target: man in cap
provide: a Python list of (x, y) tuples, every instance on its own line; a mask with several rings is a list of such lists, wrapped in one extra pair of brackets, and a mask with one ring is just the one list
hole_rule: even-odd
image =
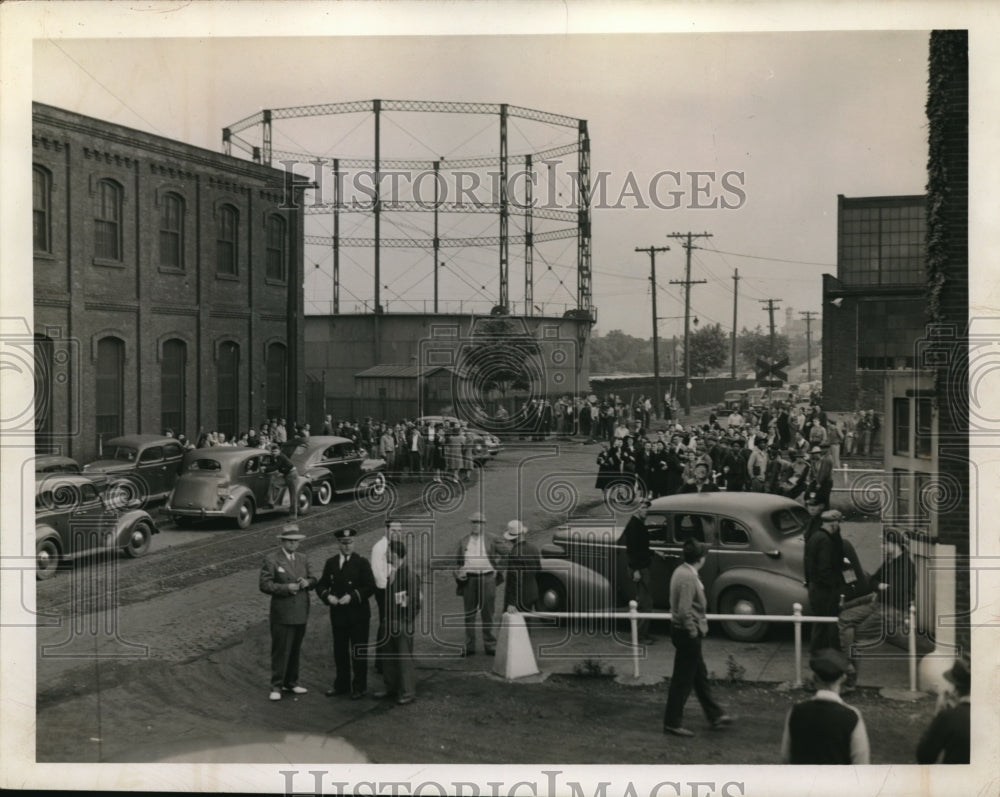
[(508, 523), (503, 537), (511, 545), (506, 557), (506, 571), (503, 604), (508, 610), (512, 607), (521, 612), (535, 611), (539, 593), (537, 583), (537, 577), (541, 570), (541, 558), (539, 549), (527, 540), (528, 528), (519, 520), (512, 520)]
[[(649, 542), (650, 538), (645, 522), (651, 502), (645, 499), (638, 506), (624, 528), (622, 535), (626, 550), (626, 559), (633, 589), (632, 598), (638, 603), (638, 611), (642, 613), (652, 612), (653, 606), (651, 584), (651, 575), (652, 553)], [(649, 632), (650, 621), (646, 619), (638, 620), (638, 640), (640, 644), (651, 645), (654, 641)]]
[(811, 699), (796, 704), (788, 713), (783, 732), (781, 762), (795, 764), (870, 764), (870, 749), (866, 727), (860, 712), (855, 708), (844, 703), (840, 696), (840, 690), (847, 672), (847, 659), (841, 652), (831, 649), (822, 649), (813, 654), (809, 664), (819, 687)]
[(704, 588), (698, 574), (704, 562), (707, 546), (690, 538), (684, 543), (682, 553), (684, 562), (675, 569), (670, 579), (671, 639), (676, 651), (663, 724), (664, 732), (681, 737), (691, 737), (695, 734), (682, 726), (684, 706), (693, 688), (704, 713), (713, 729), (721, 729), (732, 724), (732, 719), (714, 699), (709, 686), (707, 670), (702, 654), (702, 640), (707, 633), (708, 627), (706, 618), (707, 602)]
[(685, 483), (679, 492), (685, 493), (719, 492), (719, 487), (709, 479), (710, 472), (709, 465), (702, 461), (697, 461), (694, 466), (693, 471), (694, 480), (690, 482)]
[(270, 490), (270, 504), (275, 506), (279, 504), (286, 488), (289, 494), (289, 510), (292, 517), (297, 519), (299, 508), (299, 491), (306, 478), (299, 475), (293, 462), (282, 450), (277, 441), (270, 444), (270, 452), (275, 469)]
[(386, 518), (386, 533), (380, 540), (376, 542), (371, 551), (371, 566), (374, 579), (375, 595), (379, 618), (376, 641), (375, 671), (379, 673), (383, 671), (383, 645), (386, 640), (385, 624), (386, 602), (386, 590), (391, 574), (391, 566), (389, 562), (388, 547), (390, 542), (395, 539), (402, 539), (403, 535), (402, 524), (398, 521)]
[(970, 764), (970, 711), (971, 672), (968, 661), (961, 658), (956, 660), (952, 668), (943, 674), (953, 687), (943, 694), (939, 709), (919, 742), (916, 753), (917, 763)]
[(498, 538), (482, 532), (487, 519), (481, 512), (475, 512), (469, 518), (470, 532), (460, 540), (455, 552), (457, 593), (463, 597), (465, 634), (465, 644), (462, 655), (467, 656), (474, 654), (476, 645), (476, 613), (480, 614), (484, 652), (488, 655), (495, 655), (496, 639), (493, 627), (496, 586), (503, 582), (502, 567), (503, 556)]
[(271, 596), (269, 617), (271, 638), (271, 688), (269, 700), (280, 701), (283, 691), (304, 695), (308, 690), (298, 684), (300, 652), (309, 612), (309, 592), (316, 584), (307, 556), (303, 553), (297, 553), (301, 541), (305, 538), (296, 524), (285, 525), (279, 537), (282, 546), (278, 552), (268, 555), (262, 564), (259, 576), (259, 589)]
[(334, 655), (335, 679), (325, 696), (351, 694), (352, 699), (360, 699), (367, 690), (367, 650), (370, 620), (370, 598), (376, 588), (371, 566), (367, 559), (353, 551), (358, 531), (352, 528), (344, 528), (336, 531), (334, 535), (339, 543), (339, 552), (327, 560), (317, 586), (317, 594), (322, 602), (329, 606)]
[[(821, 526), (809, 536), (805, 543), (804, 565), (810, 612), (813, 616), (838, 617), (841, 589), (843, 550), (840, 528), (841, 513), (836, 510), (826, 510), (820, 516)], [(812, 623), (809, 651), (814, 654), (823, 648), (839, 649), (839, 635), (836, 623)]]
[(387, 637), (384, 664), (385, 689), (372, 695), (377, 699), (392, 697), (400, 706), (414, 702), (416, 680), (413, 654), (415, 619), (421, 608), (421, 584), (420, 577), (407, 561), (407, 549), (403, 540), (393, 540), (387, 545), (392, 574), (387, 593), (386, 627)]

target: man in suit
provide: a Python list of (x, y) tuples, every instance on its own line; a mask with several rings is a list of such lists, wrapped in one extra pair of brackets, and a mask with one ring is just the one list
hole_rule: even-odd
[[(638, 612), (643, 613), (651, 612), (653, 608), (651, 585), (651, 567), (653, 554), (650, 547), (649, 534), (645, 522), (651, 502), (645, 499), (638, 506), (624, 528), (622, 535), (626, 550), (626, 559), (633, 589), (632, 596), (638, 605)], [(642, 619), (637, 622), (638, 642), (645, 645), (655, 644), (649, 632), (650, 620)]]
[(952, 689), (942, 694), (939, 709), (919, 742), (916, 755), (918, 764), (942, 763), (947, 764), (970, 764), (970, 710), (971, 672), (968, 662), (958, 658), (951, 669), (943, 674), (952, 685)]
[(358, 531), (352, 528), (344, 528), (334, 532), (341, 551), (326, 561), (322, 575), (317, 585), (317, 593), (321, 601), (329, 606), (336, 676), (332, 687), (325, 692), (327, 697), (350, 693), (352, 699), (359, 699), (365, 694), (367, 687), (367, 652), (370, 618), (370, 598), (376, 588), (371, 566), (367, 559), (353, 551)]
[(400, 540), (393, 540), (387, 546), (393, 573), (388, 589), (387, 626), (387, 639), (384, 666), (385, 689), (373, 695), (378, 699), (389, 697), (394, 698), (399, 705), (411, 704), (415, 698), (415, 668), (413, 656), (415, 621), (421, 606), (421, 584), (419, 576), (408, 563), (405, 543)]
[(259, 589), (271, 596), (269, 617), (271, 638), (271, 688), (269, 699), (273, 701), (281, 700), (283, 691), (299, 695), (307, 693), (308, 689), (298, 684), (300, 653), (309, 611), (309, 592), (316, 584), (307, 556), (303, 553), (297, 553), (300, 543), (305, 537), (296, 524), (285, 525), (279, 537), (282, 546), (278, 552), (268, 555), (262, 564), (259, 576)]
[[(839, 525), (843, 515), (837, 510), (827, 510), (820, 515), (820, 527), (814, 531), (807, 530), (805, 542), (804, 566), (810, 613), (814, 616), (835, 617), (839, 616), (842, 579), (843, 548)], [(815, 654), (820, 650), (828, 648), (838, 649), (840, 644), (837, 623), (813, 623), (810, 638), (810, 653)], [(817, 497), (810, 494), (810, 505), (815, 512)], [(814, 526), (815, 516), (812, 517), (810, 527)]]
[(386, 523), (386, 533), (371, 549), (371, 568), (373, 573), (375, 589), (374, 593), (378, 610), (378, 625), (375, 646), (376, 650), (375, 663), (375, 669), (378, 674), (383, 672), (383, 651), (386, 638), (385, 624), (386, 610), (386, 593), (389, 580), (391, 576), (388, 552), (388, 545), (394, 539), (402, 539), (403, 531), (401, 523), (387, 518)]
[(671, 638), (676, 651), (663, 724), (664, 732), (681, 737), (691, 737), (695, 734), (682, 726), (684, 706), (693, 688), (712, 729), (721, 729), (732, 724), (732, 719), (714, 699), (709, 686), (707, 670), (702, 654), (702, 640), (707, 633), (708, 627), (706, 618), (707, 600), (698, 572), (703, 564), (707, 546), (694, 540), (687, 540), (683, 546), (683, 563), (674, 570), (670, 580)]
[(823, 649), (813, 655), (809, 663), (818, 687), (814, 696), (793, 706), (786, 718), (782, 740), (781, 763), (826, 765), (837, 764), (870, 764), (870, 746), (864, 721), (859, 711), (843, 702), (840, 692), (848, 670), (848, 661), (841, 652), (831, 649)]
[(526, 539), (528, 528), (518, 520), (511, 520), (503, 536), (512, 545), (506, 557), (506, 570), (503, 606), (507, 608), (512, 606), (521, 612), (534, 611), (538, 598), (537, 576), (541, 569), (540, 550)]
[(484, 652), (488, 655), (495, 655), (496, 639), (493, 620), (496, 588), (503, 581), (502, 568), (503, 556), (498, 538), (492, 535), (482, 533), (487, 519), (482, 513), (476, 512), (470, 516), (471, 531), (460, 540), (455, 551), (456, 569), (453, 574), (457, 584), (457, 592), (463, 597), (465, 634), (465, 646), (461, 656), (474, 655), (476, 643), (476, 613), (480, 614)]

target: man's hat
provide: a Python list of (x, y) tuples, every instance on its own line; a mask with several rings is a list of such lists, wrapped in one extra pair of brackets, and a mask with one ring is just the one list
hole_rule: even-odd
[(971, 673), (968, 662), (962, 658), (957, 658), (950, 669), (943, 674), (943, 677), (956, 686), (968, 692), (971, 687)]
[(838, 510), (832, 509), (823, 512), (820, 517), (823, 522), (840, 522), (843, 518), (843, 514)]
[(355, 529), (348, 527), (336, 530), (333, 535), (339, 540), (349, 539), (353, 539), (357, 537), (358, 533)]
[(841, 652), (831, 648), (825, 648), (817, 652), (809, 661), (809, 666), (818, 677), (828, 683), (835, 681), (849, 671), (849, 661)]
[(288, 524), (284, 526), (280, 535), (278, 535), (278, 539), (291, 540), (298, 540), (300, 541), (306, 538), (306, 535), (300, 533), (299, 528), (297, 524)]
[(484, 514), (480, 512), (475, 512), (469, 516), (468, 520), (472, 523), (481, 524), (486, 524), (486, 518)]
[(503, 534), (504, 538), (511, 541), (516, 540), (521, 536), (527, 533), (527, 527), (521, 522), (517, 520), (512, 520), (507, 524), (507, 528)]
[(694, 465), (694, 468), (702, 467), (706, 469), (710, 468), (709, 467), (708, 463), (702, 460), (698, 460)]
[(818, 446), (813, 446), (810, 450), (810, 454), (822, 453), (822, 449)]

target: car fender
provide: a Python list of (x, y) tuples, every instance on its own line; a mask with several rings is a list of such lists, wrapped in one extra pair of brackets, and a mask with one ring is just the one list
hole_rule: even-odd
[(227, 515), (235, 517), (236, 507), (243, 498), (248, 497), (257, 510), (258, 504), (254, 497), (252, 490), (244, 485), (238, 484), (229, 486), (229, 497), (223, 504), (220, 511)]
[(159, 533), (159, 528), (151, 515), (144, 510), (136, 509), (132, 509), (124, 512), (119, 515), (118, 520), (119, 537), (127, 536), (138, 521), (144, 520), (149, 523), (153, 534)]
[(309, 468), (304, 475), (311, 485), (314, 485), (328, 478), (334, 484), (333, 473), (329, 468), (319, 466), (315, 466)]
[(806, 587), (800, 580), (754, 568), (738, 568), (728, 569), (714, 580), (710, 589), (709, 600), (710, 611), (717, 611), (720, 596), (730, 587), (738, 586), (750, 589), (759, 596), (763, 604), (765, 613), (779, 615), (792, 615), (794, 603), (802, 603), (804, 613), (808, 607), (808, 599)]
[(54, 540), (61, 554), (64, 553), (60, 536), (54, 528), (46, 523), (36, 524), (36, 546), (43, 541), (50, 539)]
[(567, 559), (557, 558), (541, 558), (540, 578), (546, 575), (555, 578), (564, 587), (569, 611), (579, 611), (589, 609), (605, 609), (614, 608), (615, 602), (614, 591), (608, 579), (591, 569)]

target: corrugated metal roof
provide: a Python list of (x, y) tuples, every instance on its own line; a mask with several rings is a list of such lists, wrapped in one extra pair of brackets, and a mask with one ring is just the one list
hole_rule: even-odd
[(427, 376), (441, 370), (451, 370), (444, 366), (429, 367), (417, 365), (389, 364), (379, 364), (371, 367), (355, 375), (356, 378), (388, 377), (413, 379), (423, 376)]

